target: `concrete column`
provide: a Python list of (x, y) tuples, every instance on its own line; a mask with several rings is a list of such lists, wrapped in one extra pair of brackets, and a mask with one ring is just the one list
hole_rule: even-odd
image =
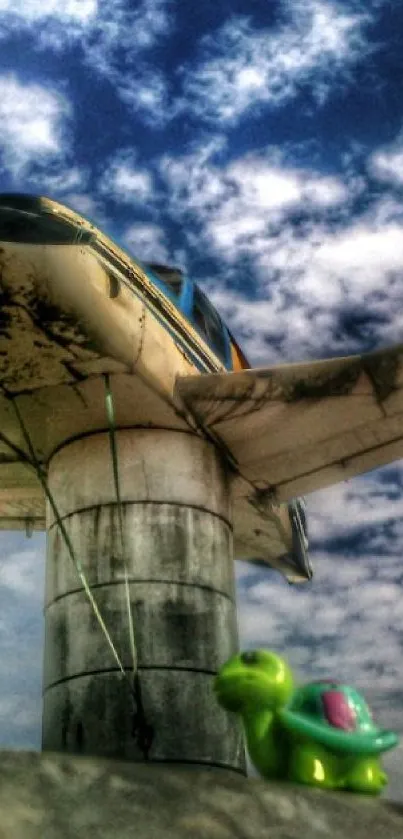
[[(140, 678), (145, 715), (155, 731), (149, 762), (172, 762), (220, 766), (245, 772), (243, 737), (237, 720), (217, 706), (212, 689), (213, 677), (223, 662), (238, 649), (229, 488), (228, 476), (214, 447), (194, 434), (179, 431), (128, 429), (117, 432), (118, 459), (131, 601), (134, 614)], [(133, 735), (133, 703), (67, 552), (65, 543), (49, 507), (47, 513), (47, 574), (46, 579), (43, 732), (42, 749), (115, 757), (137, 761), (144, 759)], [(54, 455), (49, 465), (49, 486), (124, 666), (132, 668), (116, 500), (108, 433), (97, 433), (69, 443)]]

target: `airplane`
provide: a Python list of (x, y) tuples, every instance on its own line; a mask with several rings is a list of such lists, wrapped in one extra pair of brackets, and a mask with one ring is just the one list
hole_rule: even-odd
[(215, 443), (232, 474), (234, 558), (277, 569), (291, 584), (311, 580), (313, 572), (309, 554), (305, 495), (403, 457), (401, 425), (402, 345), (363, 355), (253, 369), (234, 337), (202, 289), (180, 269), (136, 260), (83, 216), (53, 200), (42, 196), (12, 193), (0, 195), (0, 530), (45, 530), (45, 503), (42, 486), (30, 466), (25, 443), (10, 406), (11, 397), (27, 419), (38, 463), (43, 465), (65, 440), (105, 428), (103, 375), (114, 374), (116, 407), (119, 427), (155, 427), (189, 429)]

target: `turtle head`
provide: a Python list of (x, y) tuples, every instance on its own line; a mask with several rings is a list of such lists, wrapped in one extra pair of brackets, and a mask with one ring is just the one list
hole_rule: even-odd
[(274, 653), (266, 650), (255, 650), (238, 654), (232, 657), (223, 665), (214, 681), (214, 688), (218, 703), (228, 710), (241, 713), (250, 711), (276, 709), (285, 705), (291, 696), (293, 689), (293, 679), (290, 668), (284, 660)]

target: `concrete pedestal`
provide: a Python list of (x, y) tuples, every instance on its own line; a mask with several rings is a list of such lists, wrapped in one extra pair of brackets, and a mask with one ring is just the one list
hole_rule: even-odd
[[(218, 707), (212, 691), (213, 677), (223, 662), (238, 649), (228, 476), (214, 447), (192, 433), (161, 430), (127, 429), (117, 432), (119, 471), (128, 570), (144, 710), (155, 733), (149, 756), (150, 762), (174, 762), (218, 766), (245, 772), (243, 739), (238, 720)], [(138, 760), (144, 759), (133, 735), (133, 706), (130, 694), (91, 608), (52, 513), (48, 507), (43, 728), (43, 749)], [(108, 433), (97, 433), (72, 442), (54, 454), (49, 466), (49, 486), (104, 619), (125, 667), (132, 668), (117, 506)]]
[(271, 783), (242, 777), (235, 773), (216, 769), (138, 765), (96, 758), (3, 751), (0, 755), (0, 839), (131, 839), (347, 839), (397, 839), (403, 835), (403, 807), (368, 797), (345, 793), (332, 793), (306, 787)]

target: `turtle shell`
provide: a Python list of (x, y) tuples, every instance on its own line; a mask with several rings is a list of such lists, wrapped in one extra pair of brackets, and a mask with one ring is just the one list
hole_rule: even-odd
[(369, 708), (363, 697), (355, 688), (329, 680), (310, 683), (295, 690), (289, 702), (278, 714), (287, 730), (294, 734), (310, 738), (331, 750), (353, 755), (375, 755), (397, 746), (398, 738), (393, 732), (380, 729), (376, 726)]

